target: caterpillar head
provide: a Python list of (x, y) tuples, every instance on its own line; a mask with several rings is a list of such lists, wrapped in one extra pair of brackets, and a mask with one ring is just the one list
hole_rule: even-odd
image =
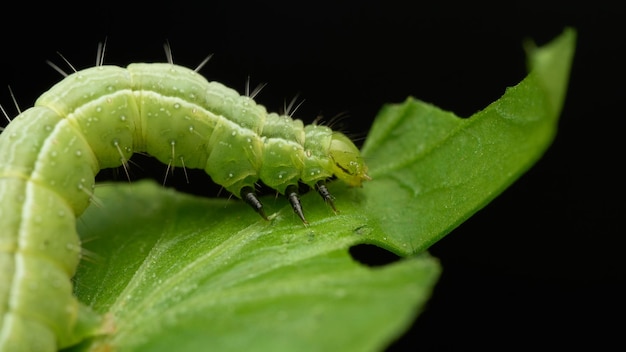
[(333, 174), (337, 176), (338, 179), (342, 180), (351, 186), (361, 186), (363, 181), (372, 180), (367, 174), (368, 169), (364, 162), (359, 150), (349, 138), (343, 134), (338, 132), (333, 132), (329, 151), (329, 155), (332, 162)]

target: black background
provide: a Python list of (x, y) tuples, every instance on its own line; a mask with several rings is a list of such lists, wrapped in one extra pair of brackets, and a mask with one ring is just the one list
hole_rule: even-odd
[[(13, 10), (2, 10), (0, 86), (10, 86), (23, 110), (61, 77), (44, 62), (48, 59), (65, 68), (57, 50), (79, 69), (94, 65), (97, 43), (107, 38), (106, 63), (124, 66), (135, 61), (165, 61), (163, 42), (170, 42), (175, 63), (194, 67), (210, 54), (215, 54), (201, 73), (243, 92), (249, 75), (252, 87), (265, 82), (269, 83), (256, 99), (274, 111), (296, 95), (305, 101), (295, 115), (308, 123), (321, 114), (328, 119), (343, 113), (344, 131), (363, 139), (383, 103), (403, 101), (409, 94), (466, 117), (500, 97), (506, 87), (517, 83), (526, 75), (522, 41), (528, 37), (543, 45), (570, 25), (578, 30), (578, 43), (566, 102), (557, 139), (541, 160), (497, 199), (430, 249), (441, 261), (444, 272), (424, 313), (390, 350), (454, 350), (536, 348), (600, 347), (616, 344), (623, 347), (624, 285), (626, 267), (623, 226), (617, 226), (623, 203), (624, 149), (620, 141), (625, 129), (624, 12), (600, 2), (556, 6), (545, 2), (503, 2), (484, 6), (469, 2), (368, 2), (248, 3), (231, 1), (229, 5), (207, 1), (189, 4), (180, 1), (168, 3), (137, 3), (85, 2), (81, 5), (16, 3)], [(8, 90), (0, 91), (0, 103), (12, 116), (16, 113)], [(161, 179), (164, 168), (151, 176)]]

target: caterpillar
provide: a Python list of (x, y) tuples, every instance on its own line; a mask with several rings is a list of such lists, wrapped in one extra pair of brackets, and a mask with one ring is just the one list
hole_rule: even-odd
[(79, 302), (74, 295), (71, 281), (80, 260), (80, 242), (75, 225), (76, 219), (92, 201), (96, 175), (101, 169), (125, 166), (133, 153), (144, 152), (172, 167), (204, 169), (213, 181), (248, 204), (264, 219), (268, 219), (254, 188), (261, 182), (285, 196), (302, 222), (307, 223), (299, 200), (298, 183), (314, 188), (336, 212), (332, 197), (324, 182), (334, 177), (352, 186), (359, 186), (368, 179), (367, 168), (356, 145), (345, 135), (326, 126), (316, 124), (304, 125), (302, 121), (283, 114), (269, 113), (250, 96), (242, 95), (220, 83), (207, 80), (195, 70), (169, 63), (134, 63), (124, 67), (102, 64), (70, 74), (38, 98), (34, 105), (14, 118), (0, 135), (0, 301), (0, 351), (53, 351), (73, 345), (97, 333), (103, 321), (101, 316)]

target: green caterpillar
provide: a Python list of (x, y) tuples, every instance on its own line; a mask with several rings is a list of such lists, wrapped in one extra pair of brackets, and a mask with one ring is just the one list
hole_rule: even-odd
[(42, 95), (33, 106), (15, 118), (0, 135), (0, 271), (0, 351), (52, 351), (73, 345), (98, 332), (103, 319), (73, 297), (71, 280), (80, 259), (80, 244), (75, 225), (76, 218), (89, 204), (97, 173), (102, 169), (125, 165), (133, 153), (144, 152), (173, 167), (204, 169), (213, 181), (246, 202), (266, 220), (266, 215), (254, 189), (259, 181), (285, 195), (300, 218), (306, 223), (297, 191), (299, 181), (315, 189), (334, 209), (333, 198), (323, 182), (333, 176), (352, 186), (359, 186), (368, 179), (366, 166), (357, 148), (348, 137), (327, 127), (315, 124), (304, 126), (302, 121), (267, 111), (250, 97), (241, 95), (217, 82), (209, 82), (194, 70), (168, 63), (135, 63), (125, 68), (101, 65), (71, 74)]

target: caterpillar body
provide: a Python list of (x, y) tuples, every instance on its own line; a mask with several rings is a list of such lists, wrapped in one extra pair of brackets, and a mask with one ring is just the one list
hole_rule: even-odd
[(248, 203), (265, 219), (263, 206), (253, 191), (259, 180), (288, 198), (294, 210), (306, 224), (295, 186), (300, 182), (316, 189), (334, 210), (333, 199), (323, 182), (333, 176), (352, 186), (359, 186), (368, 179), (366, 167), (358, 149), (348, 137), (325, 126), (304, 124), (285, 115), (270, 113), (250, 97), (244, 96), (217, 82), (210, 82), (193, 70), (169, 63), (138, 63), (123, 67), (101, 65), (73, 73), (39, 97), (34, 106), (19, 114), (0, 135), (0, 346), (0, 351), (52, 351), (72, 345), (98, 332), (102, 318), (73, 297), (71, 280), (80, 259), (80, 244), (74, 221), (90, 203), (95, 176), (102, 169), (125, 165), (133, 153), (144, 152), (173, 167), (204, 169), (214, 182)]

